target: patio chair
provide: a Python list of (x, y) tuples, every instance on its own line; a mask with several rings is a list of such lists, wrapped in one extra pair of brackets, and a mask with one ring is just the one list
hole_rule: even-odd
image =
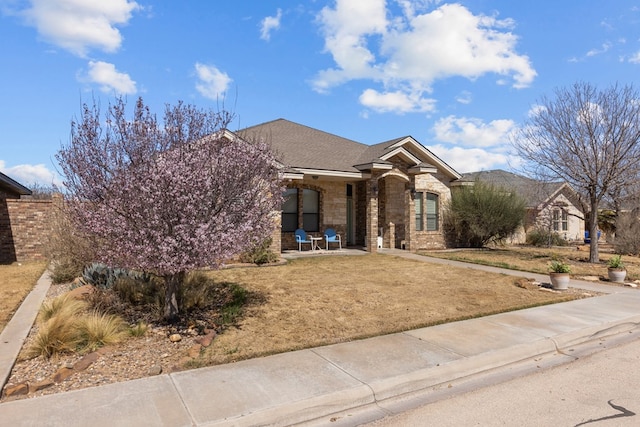
[(312, 242), (312, 241), (307, 239), (307, 235), (305, 231), (302, 229), (297, 229), (295, 232), (296, 242), (298, 243), (299, 251), (301, 251), (302, 244), (306, 243), (310, 244), (310, 248), (313, 249)]
[(342, 249), (341, 244), (341, 238), (339, 234), (337, 234), (335, 230), (331, 228), (329, 228), (325, 230), (324, 238), (326, 243), (326, 250), (329, 250), (329, 243), (338, 243), (339, 245), (340, 250)]

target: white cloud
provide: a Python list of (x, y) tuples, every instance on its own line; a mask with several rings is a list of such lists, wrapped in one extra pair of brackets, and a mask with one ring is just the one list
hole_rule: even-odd
[(197, 91), (204, 97), (215, 100), (224, 96), (230, 84), (233, 80), (225, 73), (221, 71), (213, 65), (206, 65), (196, 62), (195, 67), (199, 82), (195, 84)]
[(132, 80), (128, 74), (117, 71), (114, 65), (112, 64), (100, 61), (90, 61), (88, 65), (89, 65), (88, 77), (91, 82), (98, 83), (100, 86), (101, 91), (108, 93), (114, 91), (119, 94), (123, 95), (134, 94), (137, 92), (136, 86), (136, 82)]
[(85, 57), (89, 49), (95, 48), (108, 52), (114, 52), (118, 50), (122, 42), (122, 36), (116, 26), (126, 24), (131, 18), (133, 12), (141, 7), (133, 0), (30, 0), (31, 7), (21, 12), (26, 18), (28, 23), (36, 28), (39, 34), (50, 43), (63, 48), (78, 56)]
[(610, 50), (611, 46), (612, 48), (612, 43), (606, 42), (608, 43), (603, 43), (600, 48), (596, 48), (589, 50), (586, 54), (587, 57), (590, 57), (605, 53)]
[(497, 153), (479, 148), (448, 147), (440, 144), (439, 145), (427, 146), (427, 148), (452, 167), (458, 172), (462, 173), (496, 169), (504, 169), (513, 164), (513, 158), (503, 153)]
[(518, 37), (511, 32), (515, 22), (509, 19), (498, 19), (494, 16), (474, 15), (461, 4), (444, 4), (429, 12), (424, 11), (429, 7), (434, 7), (438, 2), (424, 0), (417, 2), (400, 1), (402, 16), (392, 16), (385, 0), (375, 0), (364, 2), (337, 0), (335, 8), (324, 7), (318, 17), (325, 40), (325, 51), (331, 54), (336, 67), (319, 71), (312, 83), (315, 90), (322, 92), (351, 80), (364, 79), (383, 85), (385, 93), (403, 91), (409, 96), (421, 97), (423, 93), (430, 93), (435, 81), (455, 76), (459, 76), (472, 80), (491, 73), (499, 76), (499, 84), (509, 81), (516, 89), (530, 86), (536, 75), (528, 57), (517, 53), (515, 49)]
[(639, 51), (635, 53), (629, 58), (629, 62), (636, 64), (640, 63), (640, 51)]
[(61, 177), (55, 172), (48, 168), (43, 164), (32, 165), (26, 164), (7, 167), (4, 161), (0, 159), (0, 172), (1, 172), (28, 188), (36, 184), (44, 186), (50, 186), (54, 184), (60, 187), (62, 183)]
[(387, 27), (385, 0), (370, 0), (366, 2), (357, 2), (346, 0), (337, 0), (335, 10), (328, 7), (323, 8), (318, 17), (325, 37), (325, 51), (330, 53), (339, 68), (321, 71), (314, 83), (314, 88), (319, 91), (323, 91), (331, 87), (356, 78), (374, 78), (380, 74), (374, 69), (375, 55), (368, 49), (366, 36), (385, 33)]
[(270, 41), (271, 32), (280, 28), (280, 23), (282, 15), (282, 11), (279, 7), (277, 10), (276, 16), (269, 16), (264, 18), (261, 22), (261, 33), (260, 38), (266, 41)]
[(473, 97), (470, 91), (463, 91), (456, 97), (456, 101), (462, 104), (470, 104), (472, 101)]
[(448, 116), (438, 120), (433, 127), (436, 140), (451, 144), (478, 147), (494, 147), (507, 144), (509, 140), (509, 136), (516, 128), (515, 122), (506, 119), (494, 120), (486, 124), (482, 120), (475, 118)]
[(421, 98), (420, 94), (408, 94), (400, 91), (380, 93), (372, 89), (367, 89), (361, 95), (359, 99), (361, 104), (378, 112), (394, 112), (398, 113), (417, 112), (430, 112), (435, 110), (435, 99)]

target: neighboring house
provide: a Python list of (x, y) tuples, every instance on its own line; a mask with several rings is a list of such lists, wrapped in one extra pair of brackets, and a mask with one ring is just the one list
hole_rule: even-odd
[(274, 234), (274, 241), (278, 242), (281, 250), (297, 249), (294, 232), (299, 227), (311, 235), (322, 237), (325, 229), (332, 228), (340, 234), (344, 245), (363, 246), (373, 253), (379, 246), (386, 248), (403, 248), (409, 250), (444, 247), (441, 213), (444, 205), (450, 198), (450, 184), (462, 176), (409, 135), (374, 145), (364, 144), (282, 119), (278, 119), (239, 131), (236, 135), (248, 140), (263, 139), (271, 145), (281, 163), (286, 190), (279, 226), (281, 232)]
[(511, 189), (526, 201), (527, 215), (523, 228), (513, 236), (512, 243), (523, 243), (526, 238), (526, 233), (535, 227), (541, 228), (557, 233), (567, 241), (583, 241), (585, 228), (584, 215), (576, 193), (566, 182), (543, 182), (502, 170), (491, 170), (463, 174), (462, 178), (457, 181), (453, 186), (471, 185), (478, 180), (506, 189)]
[(31, 191), (26, 187), (4, 174), (0, 172), (0, 263), (5, 263), (17, 261), (14, 234), (12, 227), (12, 221), (9, 207), (15, 200), (19, 200), (22, 196), (31, 195)]

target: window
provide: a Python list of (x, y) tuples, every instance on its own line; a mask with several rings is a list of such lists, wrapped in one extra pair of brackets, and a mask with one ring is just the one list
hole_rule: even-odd
[[(416, 192), (414, 198), (416, 231), (438, 231), (439, 197), (436, 193), (430, 193)], [(426, 204), (424, 198), (426, 194)]]
[[(292, 232), (299, 228), (303, 228), (307, 231), (319, 231), (319, 192), (314, 190), (293, 188), (287, 188), (284, 194), (284, 200), (282, 206), (282, 232)], [(302, 213), (302, 224), (299, 223), (300, 218), (299, 213), (301, 209)]]
[(423, 231), (423, 217), (422, 200), (423, 192), (416, 192), (414, 196), (415, 213), (415, 217), (416, 231)]
[(563, 210), (555, 209), (552, 213), (552, 223), (553, 231), (559, 232), (560, 231), (568, 231), (568, 215), (567, 211)]
[(438, 231), (438, 195), (433, 193), (427, 193), (426, 209), (426, 213), (427, 231)]
[(304, 189), (303, 192), (303, 227), (305, 231), (319, 231), (319, 194), (316, 190)]
[(287, 188), (284, 194), (284, 199), (282, 207), (282, 231), (289, 232), (295, 231), (298, 227), (298, 199), (297, 194), (298, 190), (295, 188)]

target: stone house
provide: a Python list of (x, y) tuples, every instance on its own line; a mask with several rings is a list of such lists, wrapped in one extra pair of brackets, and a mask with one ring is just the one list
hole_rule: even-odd
[(584, 237), (585, 225), (583, 209), (576, 192), (565, 182), (544, 182), (502, 170), (490, 170), (463, 174), (462, 178), (454, 183), (454, 187), (462, 185), (471, 185), (477, 180), (492, 184), (498, 187), (512, 190), (526, 200), (527, 214), (523, 227), (511, 239), (510, 243), (524, 243), (526, 239), (526, 233), (535, 227), (541, 228), (558, 234), (564, 239), (570, 241), (582, 241)]
[(275, 245), (282, 250), (298, 249), (293, 232), (300, 227), (314, 237), (322, 237), (326, 228), (334, 228), (340, 235), (344, 245), (365, 247), (369, 252), (376, 252), (378, 248), (402, 248), (413, 251), (420, 249), (441, 248), (445, 246), (442, 228), (442, 209), (450, 198), (450, 185), (462, 176), (412, 137), (406, 136), (373, 145), (364, 144), (283, 119), (278, 119), (238, 131), (237, 136), (249, 140), (263, 139), (269, 143), (279, 159), (286, 187), (285, 198), (274, 238)]

